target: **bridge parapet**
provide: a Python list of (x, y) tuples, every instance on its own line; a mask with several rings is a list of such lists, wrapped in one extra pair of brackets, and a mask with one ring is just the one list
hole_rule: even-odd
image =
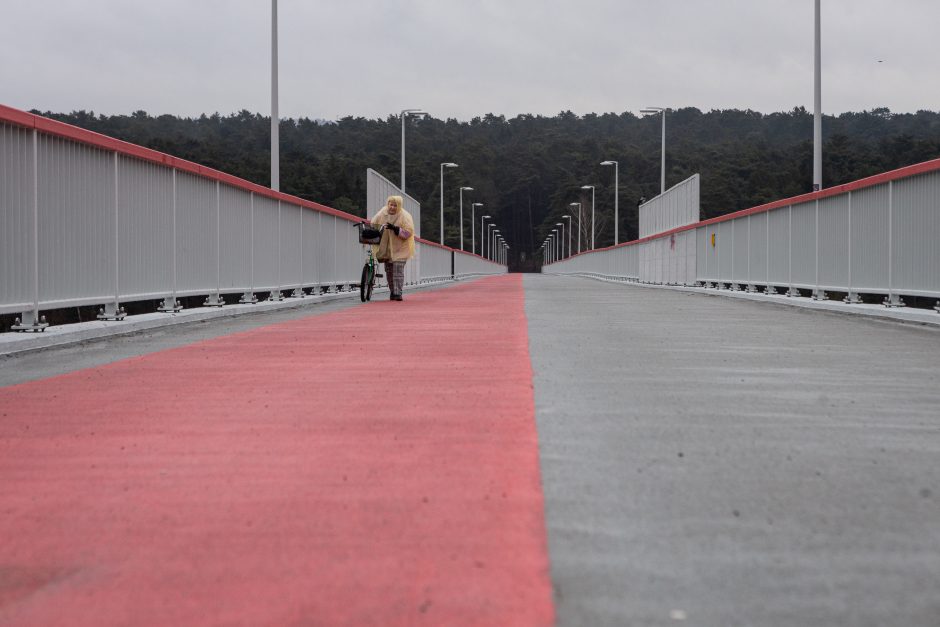
[[(20, 314), (19, 330), (41, 330), (44, 326), (40, 310), (103, 304), (101, 319), (123, 319), (122, 303), (162, 299), (162, 311), (177, 311), (179, 297), (207, 295), (205, 305), (223, 306), (225, 295), (241, 295), (241, 302), (255, 302), (260, 291), (279, 301), (285, 293), (298, 297), (345, 289), (358, 284), (364, 251), (349, 226), (363, 218), (317, 203), (272, 190), (225, 173), (149, 149), (0, 105), (0, 314)], [(427, 258), (426, 274), (421, 274), (421, 262), (413, 264), (407, 282), (413, 284), (432, 278), (453, 278), (456, 251), (419, 239), (417, 256)], [(494, 263), (489, 271), (505, 271), (505, 267)]]
[(793, 296), (801, 290), (811, 291), (815, 299), (826, 299), (828, 292), (844, 292), (846, 302), (859, 302), (861, 294), (882, 295), (886, 306), (904, 306), (904, 296), (940, 298), (940, 158), (817, 192), (786, 199), (678, 228), (616, 246), (585, 253), (544, 266), (547, 272), (594, 275), (656, 284), (693, 285), (775, 293), (780, 289)]

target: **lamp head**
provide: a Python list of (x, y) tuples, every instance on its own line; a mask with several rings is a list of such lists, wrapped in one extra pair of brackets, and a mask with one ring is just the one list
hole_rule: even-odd
[(643, 114), (657, 114), (665, 111), (665, 109), (661, 107), (648, 107), (639, 111)]
[(562, 218), (565, 219), (569, 219), (572, 217), (569, 215), (563, 215)]
[(474, 188), (465, 186), (463, 187), (461, 187), (460, 190), (467, 191), (474, 191)]
[(600, 163), (600, 165), (605, 166), (616, 165), (617, 163), (616, 161), (608, 160)]
[(580, 188), (585, 190), (590, 189), (594, 189), (595, 186), (589, 185), (584, 185)]
[(479, 202), (476, 202), (472, 203), (472, 206), (483, 206), (484, 203)]
[(449, 162), (445, 163), (440, 164), (442, 167), (453, 168), (458, 167), (458, 164)]
[(485, 215), (481, 217), (483, 218), (481, 219), (489, 219), (492, 217), (489, 215)]

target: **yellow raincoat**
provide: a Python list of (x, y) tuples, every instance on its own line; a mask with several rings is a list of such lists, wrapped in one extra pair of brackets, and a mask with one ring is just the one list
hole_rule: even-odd
[[(388, 237), (391, 251), (391, 261), (406, 261), (412, 258), (415, 250), (414, 229), (414, 223), (411, 214), (404, 209), (402, 196), (390, 196), (386, 204), (371, 220), (371, 224), (378, 226), (385, 224), (391, 224), (401, 228), (400, 236), (391, 231), (383, 231), (383, 237)], [(388, 212), (388, 201), (397, 200), (398, 211), (393, 215)], [(379, 246), (373, 246), (373, 253), (377, 255)]]

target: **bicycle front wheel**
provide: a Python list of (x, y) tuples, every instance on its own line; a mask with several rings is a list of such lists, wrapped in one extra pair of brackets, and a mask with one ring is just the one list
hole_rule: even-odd
[(373, 279), (374, 281), (373, 270), (367, 262), (362, 270), (360, 285), (360, 294), (361, 302), (365, 302), (371, 298)]

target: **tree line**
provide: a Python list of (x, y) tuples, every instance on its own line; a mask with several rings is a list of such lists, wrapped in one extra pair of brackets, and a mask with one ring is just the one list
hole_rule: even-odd
[[(637, 237), (637, 203), (660, 193), (660, 118), (621, 113), (576, 115), (566, 110), (554, 116), (522, 115), (511, 118), (490, 114), (467, 121), (430, 118), (408, 120), (406, 161), (408, 192), (422, 204), (422, 231), (427, 239), (438, 239), (441, 162), (456, 162), (460, 168), (445, 171), (445, 243), (459, 248), (458, 187), (471, 186), (475, 191), (464, 194), (465, 232), (469, 249), (470, 202), (482, 202), (514, 250), (531, 255), (573, 202), (581, 202), (587, 217), (592, 197), (580, 187), (596, 185), (596, 246), (613, 244), (614, 168), (599, 166), (601, 160), (619, 161), (620, 240), (625, 241)], [(666, 136), (667, 187), (700, 172), (702, 219), (708, 218), (811, 191), (813, 115), (803, 108), (768, 114), (747, 110), (701, 110), (690, 107), (667, 111)], [(397, 184), (400, 170), (400, 118), (393, 114), (381, 120), (349, 116), (331, 123), (303, 118), (281, 122), (280, 190), (361, 216), (379, 208), (366, 206), (365, 170), (372, 167)], [(128, 115), (100, 115), (84, 111), (66, 113), (32, 112), (190, 160), (266, 186), (270, 184), (270, 118), (246, 111), (186, 118), (138, 111)], [(895, 114), (884, 108), (824, 117), (823, 182), (828, 187), (940, 156), (940, 111)]]

